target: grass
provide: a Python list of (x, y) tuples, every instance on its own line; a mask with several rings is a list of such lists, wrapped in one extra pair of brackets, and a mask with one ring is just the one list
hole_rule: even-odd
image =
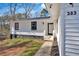
[[(42, 40), (37, 39), (39, 40), (35, 39), (31, 38), (33, 39), (27, 38), (17, 38), (15, 39), (7, 39), (2, 42), (1, 41), (1, 46), (0, 47), (12, 47), (13, 46), (15, 48), (19, 47), (23, 49), (15, 55), (24, 56), (33, 56), (39, 49), (44, 42), (43, 40)], [(8, 52), (9, 52), (9, 51), (8, 50)]]
[(31, 56), (35, 54), (35, 53), (38, 49), (38, 47), (31, 47), (33, 48), (29, 48), (22, 53), (21, 55), (24, 56), (29, 56), (30, 55)]

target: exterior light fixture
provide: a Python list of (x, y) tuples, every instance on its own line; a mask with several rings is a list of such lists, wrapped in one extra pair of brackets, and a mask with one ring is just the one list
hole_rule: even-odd
[(73, 8), (73, 3), (69, 3), (69, 6), (70, 4)]
[(50, 4), (50, 8), (52, 8), (52, 4)]

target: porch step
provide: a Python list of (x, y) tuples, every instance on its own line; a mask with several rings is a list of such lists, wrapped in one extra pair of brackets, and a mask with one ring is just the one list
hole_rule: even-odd
[(44, 40), (53, 40), (53, 36), (46, 36), (45, 35)]

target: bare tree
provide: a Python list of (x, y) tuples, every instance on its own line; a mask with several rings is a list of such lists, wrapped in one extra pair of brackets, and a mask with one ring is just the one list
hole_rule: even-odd
[(35, 6), (34, 2), (33, 4), (20, 3), (16, 4), (18, 3), (10, 3), (9, 6), (10, 11), (9, 12), (12, 19), (12, 20), (16, 20), (16, 14), (15, 14), (17, 10), (17, 9), (22, 8), (23, 8), (25, 12), (24, 11), (25, 17), (26, 18), (31, 17), (32, 13), (31, 15), (31, 12)]
[[(15, 15), (15, 13), (17, 9), (17, 4), (16, 3), (14, 4), (9, 3), (8, 5), (7, 3), (7, 7), (5, 13), (4, 11), (0, 17), (0, 27), (1, 31), (4, 31), (5, 28), (6, 30), (9, 29), (9, 25), (8, 27), (9, 23), (9, 19), (10, 20), (13, 19), (11, 20), (16, 20)], [(1, 9), (1, 10), (5, 9), (5, 7)], [(11, 18), (12, 19), (10, 19), (10, 18)]]
[(16, 16), (15, 15), (17, 8), (17, 3), (10, 3), (9, 6), (10, 8), (10, 12), (9, 10), (11, 18), (12, 20), (16, 20)]
[(25, 11), (25, 18), (27, 18), (31, 16), (31, 12), (35, 6), (35, 4), (34, 3), (29, 5), (28, 5), (24, 3), (23, 6), (23, 7)]

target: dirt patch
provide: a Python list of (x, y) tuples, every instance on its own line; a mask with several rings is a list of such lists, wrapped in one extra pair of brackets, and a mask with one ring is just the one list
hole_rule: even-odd
[[(24, 45), (25, 47), (26, 43), (22, 43), (20, 44), (14, 45), (9, 47), (5, 46), (7, 47), (0, 47), (0, 55), (3, 56), (14, 56), (18, 54), (19, 53), (24, 50)], [(27, 45), (28, 45), (28, 44), (27, 43)]]
[(17, 52), (19, 52), (24, 49), (20, 47), (15, 47), (17, 48), (11, 48), (3, 50), (0, 51), (0, 55), (3, 56), (13, 56), (17, 54), (19, 53)]
[(23, 47), (27, 46), (27, 47), (31, 45), (31, 43), (24, 42), (16, 45), (11, 46), (7, 47), (9, 46), (4, 47), (0, 47), (0, 55), (3, 56), (14, 56), (19, 54), (17, 53), (20, 53), (24, 50), (26, 49)]
[[(30, 52), (29, 53), (33, 51), (37, 51), (37, 48), (39, 48), (40, 44), (44, 43), (43, 42), (41, 43), (41, 41), (40, 42), (38, 40), (32, 40), (32, 41), (23, 41), (23, 42), (19, 42), (15, 44), (12, 44), (12, 45), (7, 45), (4, 43), (2, 45), (0, 45), (0, 56), (20, 56), (21, 54), (23, 54), (23, 51), (24, 53)], [(27, 52), (24, 52), (24, 51), (27, 51)], [(30, 50), (28, 50), (29, 48)], [(35, 47), (36, 47), (36, 48)], [(34, 49), (35, 48), (35, 49)], [(35, 49), (36, 49), (36, 50)]]
[(5, 39), (7, 40), (0, 41), (0, 56), (33, 56), (44, 42), (43, 40), (35, 40), (37, 39), (33, 40), (35, 39), (23, 38), (17, 38), (12, 40), (8, 39)]

